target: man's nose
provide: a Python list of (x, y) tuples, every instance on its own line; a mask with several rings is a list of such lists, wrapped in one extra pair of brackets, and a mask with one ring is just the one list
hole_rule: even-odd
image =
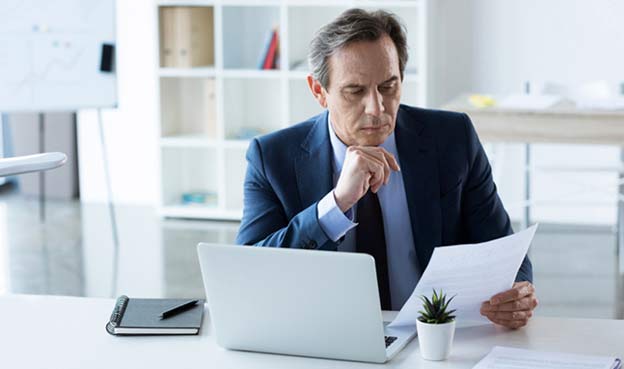
[(383, 113), (385, 109), (384, 109), (382, 96), (379, 91), (375, 90), (371, 91), (366, 98), (366, 105), (365, 112), (366, 114), (378, 117)]

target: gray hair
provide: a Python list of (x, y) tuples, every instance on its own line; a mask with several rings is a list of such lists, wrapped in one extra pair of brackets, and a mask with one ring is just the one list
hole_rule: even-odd
[(375, 41), (387, 34), (392, 40), (398, 53), (400, 74), (403, 81), (404, 72), (408, 57), (405, 27), (395, 15), (386, 11), (380, 10), (370, 12), (362, 9), (353, 8), (345, 11), (331, 22), (320, 28), (315, 34), (310, 44), (310, 50), (308, 56), (308, 62), (313, 78), (319, 81), (323, 87), (327, 89), (329, 84), (329, 57), (339, 49), (351, 43), (359, 41)]

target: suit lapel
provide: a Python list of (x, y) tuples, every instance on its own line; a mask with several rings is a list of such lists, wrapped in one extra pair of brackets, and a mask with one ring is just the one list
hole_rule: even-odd
[(302, 210), (314, 203), (318, 201), (330, 191), (333, 187), (332, 174), (333, 176), (331, 157), (332, 152), (327, 125), (327, 110), (319, 115), (306, 138), (301, 145), (301, 150), (295, 160), (295, 170), (297, 181), (298, 191), (301, 203)]
[(417, 254), (422, 272), (426, 268), (435, 247), (441, 245), (441, 213), (439, 201), (439, 182), (436, 147), (432, 138), (422, 122), (418, 120), (404, 109), (400, 108), (397, 120), (397, 126), (395, 132), (397, 147), (412, 226), (412, 231)]

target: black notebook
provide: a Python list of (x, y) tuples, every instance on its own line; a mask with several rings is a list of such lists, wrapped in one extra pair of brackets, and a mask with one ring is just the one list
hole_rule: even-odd
[(165, 318), (161, 318), (162, 313), (175, 307), (190, 301), (192, 303), (193, 299), (151, 299), (129, 298), (125, 295), (118, 298), (109, 322), (106, 326), (107, 332), (113, 335), (192, 335), (198, 333), (202, 322), (204, 307), (204, 300), (199, 300), (192, 304)]

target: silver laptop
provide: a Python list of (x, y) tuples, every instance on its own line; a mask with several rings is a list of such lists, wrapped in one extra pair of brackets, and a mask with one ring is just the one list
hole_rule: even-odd
[(371, 256), (364, 254), (242, 246), (200, 243), (197, 247), (211, 320), (218, 345), (231, 349), (348, 360), (382, 363), (392, 358), (416, 335), (415, 328), (387, 328), (383, 322), (378, 293), (374, 260)]

